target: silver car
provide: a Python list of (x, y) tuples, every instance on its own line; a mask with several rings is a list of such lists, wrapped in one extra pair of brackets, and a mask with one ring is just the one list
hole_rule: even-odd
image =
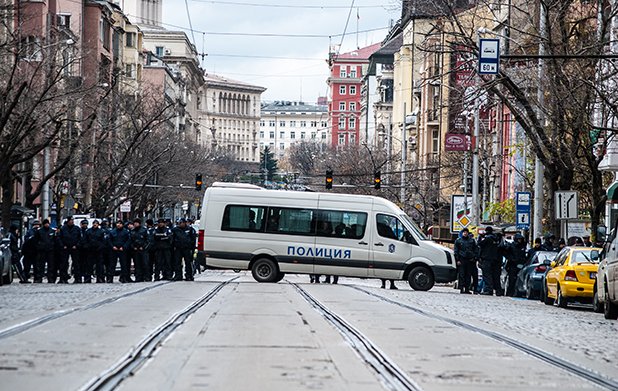
[(0, 285), (8, 284), (12, 283), (13, 279), (13, 274), (11, 261), (10, 240), (8, 236), (2, 231), (0, 231), (0, 270), (1, 274), (0, 279)]

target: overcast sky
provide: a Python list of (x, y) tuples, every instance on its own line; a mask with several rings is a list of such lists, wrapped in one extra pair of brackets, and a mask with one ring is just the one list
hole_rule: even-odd
[[(390, 19), (399, 20), (401, 0), (212, 0), (163, 0), (163, 26), (170, 30), (184, 30), (197, 47), (198, 52), (208, 54), (202, 64), (206, 71), (267, 88), (262, 100), (302, 100), (306, 102), (315, 102), (318, 96), (327, 96), (328, 67), (325, 61), (328, 56), (329, 44), (336, 45), (342, 44), (341, 53), (356, 49), (357, 45), (363, 47), (383, 40), (389, 29), (357, 33), (357, 22), (359, 31), (388, 27)], [(248, 35), (224, 35), (220, 33), (311, 35), (319, 37), (280, 37)], [(354, 4), (343, 41), (342, 37), (352, 2)], [(284, 58), (256, 58), (250, 56), (277, 57)], [(191, 22), (194, 34), (188, 29)], [(187, 14), (188, 5), (190, 20)]]

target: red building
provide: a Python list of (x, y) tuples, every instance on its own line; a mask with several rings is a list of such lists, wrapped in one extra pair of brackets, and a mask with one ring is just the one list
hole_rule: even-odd
[(359, 134), (362, 100), (368, 98), (361, 95), (364, 72), (369, 61), (369, 56), (379, 49), (382, 44), (378, 43), (373, 45), (350, 52), (342, 54), (330, 53), (329, 60), (330, 76), (327, 81), (329, 88), (329, 106), (328, 110), (331, 129), (331, 142), (333, 146), (359, 145)]

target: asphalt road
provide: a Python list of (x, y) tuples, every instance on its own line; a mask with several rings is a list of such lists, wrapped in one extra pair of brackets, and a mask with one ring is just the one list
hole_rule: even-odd
[(308, 284), (308, 276), (288, 276), (279, 284), (258, 284), (247, 273), (207, 272), (193, 282), (123, 284), (29, 285), (14, 284), (0, 289), (0, 390), (85, 390), (104, 389), (143, 390), (411, 390), (551, 390), (618, 389), (618, 322), (610, 321), (582, 306), (562, 309), (520, 299), (462, 295), (450, 287), (437, 287), (429, 292), (413, 292), (404, 282), (398, 282), (399, 290), (382, 290), (376, 280), (341, 279), (338, 285)]

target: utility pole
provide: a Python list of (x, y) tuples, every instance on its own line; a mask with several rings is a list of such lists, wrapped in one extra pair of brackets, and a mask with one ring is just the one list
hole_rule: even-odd
[[(543, 199), (543, 186), (544, 168), (538, 156), (535, 158), (535, 174), (534, 197), (533, 232), (533, 237), (540, 237), (542, 233)], [(545, 125), (545, 118), (543, 110), (544, 102), (544, 91), (541, 84), (544, 78), (544, 60), (541, 56), (538, 60), (538, 88), (537, 92), (538, 106), (537, 116), (541, 127)], [(540, 1), (539, 28), (539, 33), (540, 39), (538, 52), (540, 56), (545, 55), (546, 23), (546, 11), (544, 3)]]
[[(480, 86), (481, 80), (478, 74), (475, 76), (477, 87), (474, 103), (475, 108), (474, 111), (474, 129), (473, 138), (472, 161), (472, 222), (473, 226), (478, 227), (480, 223), (479, 192), (479, 153), (478, 142), (480, 131), (480, 102), (479, 95), (481, 90)], [(477, 31), (477, 37), (479, 41), (479, 48), (480, 46), (480, 33)]]
[(405, 200), (406, 194), (405, 184), (406, 178), (406, 163), (407, 155), (406, 124), (406, 103), (404, 100), (403, 105), (403, 118), (402, 125), (401, 148), (401, 157), (402, 161), (401, 165), (400, 182), (400, 199), (402, 207)]

